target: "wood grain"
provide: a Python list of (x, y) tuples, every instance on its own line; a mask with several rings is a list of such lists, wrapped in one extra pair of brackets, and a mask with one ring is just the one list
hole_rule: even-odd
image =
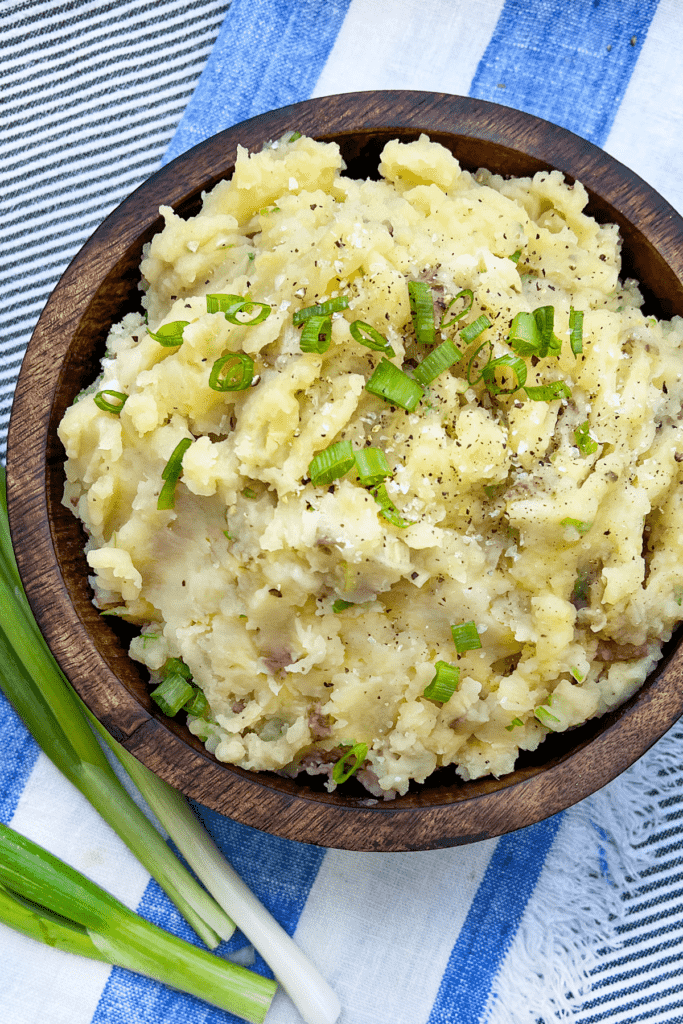
[(64, 411), (79, 390), (96, 376), (108, 328), (128, 311), (139, 308), (138, 269), (143, 245), (162, 225), (157, 208), (165, 203), (184, 216), (197, 212), (202, 192), (232, 173), (238, 143), (251, 151), (293, 129), (339, 144), (352, 176), (376, 176), (379, 153), (389, 138), (414, 139), (423, 131), (450, 149), (468, 170), (483, 166), (504, 175), (530, 175), (541, 169), (559, 168), (571, 181), (580, 180), (590, 192), (590, 211), (600, 222), (617, 222), (623, 237), (624, 274), (642, 282), (648, 311), (660, 316), (683, 315), (683, 222), (673, 209), (637, 176), (583, 139), (530, 115), (474, 99), (420, 92), (367, 92), (312, 100), (259, 116), (211, 138), (154, 175), (105, 220), (67, 270), (49, 300), (33, 335), (20, 375), (11, 419), (8, 447), (8, 488), (11, 525), (21, 574), (38, 621), (61, 666), (89, 707), (113, 734), (145, 764), (183, 792), (214, 809), (254, 827), (303, 842), (359, 850), (417, 850), (458, 845), (506, 833), (553, 815), (595, 791), (633, 763), (677, 720), (683, 710), (683, 658), (678, 635), (667, 645), (660, 667), (635, 697), (615, 712), (569, 733), (551, 737), (508, 777), (463, 783), (447, 768), (404, 797), (374, 805), (357, 789), (328, 795), (318, 779), (287, 780), (269, 773), (251, 773), (218, 763), (183, 726), (162, 716), (150, 703), (144, 677), (127, 655), (126, 626), (102, 620), (92, 605), (80, 525), (61, 504), (64, 454), (55, 431)]

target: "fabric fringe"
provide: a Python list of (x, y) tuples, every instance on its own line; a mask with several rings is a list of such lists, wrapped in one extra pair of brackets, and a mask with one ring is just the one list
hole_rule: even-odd
[(554, 1024), (558, 1021), (577, 1021), (580, 1016), (591, 1016), (583, 1008), (591, 993), (591, 973), (623, 945), (618, 931), (628, 918), (628, 901), (638, 887), (638, 881), (653, 862), (652, 836), (671, 828), (665, 799), (683, 786), (683, 730), (679, 722), (633, 766), (600, 791), (564, 813), (564, 819), (533, 894), (495, 980), (481, 1024)]

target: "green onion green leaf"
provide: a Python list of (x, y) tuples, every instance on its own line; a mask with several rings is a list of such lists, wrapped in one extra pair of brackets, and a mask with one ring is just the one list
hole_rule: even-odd
[(182, 676), (175, 673), (169, 673), (157, 687), (150, 692), (151, 697), (163, 713), (169, 717), (175, 716), (180, 710), (194, 695), (194, 687)]
[(505, 727), (507, 731), (512, 731), (516, 727), (521, 727), (525, 724), (519, 717), (515, 717), (510, 724)]
[(589, 420), (586, 420), (575, 429), (574, 436), (577, 446), (582, 455), (586, 456), (595, 453), (598, 449), (598, 443), (590, 434)]
[(478, 649), (482, 647), (480, 636), (473, 619), (464, 623), (451, 625), (451, 632), (458, 654), (462, 654), (468, 651)]
[(403, 529), (413, 525), (413, 521), (405, 520), (400, 514), (389, 497), (386, 486), (383, 482), (369, 489), (379, 507), (379, 514), (386, 520), (396, 527)]
[(536, 401), (551, 401), (556, 399), (571, 398), (571, 390), (565, 382), (561, 381), (556, 381), (546, 385), (532, 386), (524, 387), (524, 391), (531, 400)]
[[(441, 321), (440, 328), (442, 331), (450, 327), (461, 319), (468, 313), (472, 306), (473, 302), (473, 291), (470, 289), (463, 289), (451, 300), (445, 310)], [(461, 299), (464, 299), (465, 304), (460, 312), (447, 321), (445, 319), (448, 312), (454, 304)]]
[(300, 348), (302, 352), (322, 354), (329, 349), (331, 341), (331, 319), (329, 315), (311, 315), (304, 323), (304, 327), (300, 336)]
[(349, 325), (350, 332), (355, 341), (374, 351), (380, 351), (389, 357), (393, 357), (396, 353), (387, 338), (369, 324), (356, 320)]
[(366, 743), (357, 743), (349, 750), (335, 763), (332, 773), (332, 780), (337, 784), (341, 784), (348, 780), (361, 766), (367, 756), (368, 748)]
[[(512, 354), (505, 354), (487, 363), (482, 372), (482, 376), (487, 389), (492, 394), (511, 394), (524, 385), (527, 377), (527, 366), (521, 358)], [(512, 384), (506, 387), (500, 386), (501, 374), (503, 379), (512, 376)]]
[(177, 347), (182, 344), (184, 328), (188, 326), (190, 322), (184, 321), (176, 321), (162, 325), (156, 332), (148, 330), (149, 335), (160, 344), (165, 347)]
[(485, 314), (482, 314), (470, 324), (462, 328), (460, 332), (460, 338), (464, 344), (468, 345), (473, 341), (485, 330), (491, 326), (491, 322)]
[(570, 346), (575, 357), (583, 351), (583, 319), (584, 315), (583, 311), (577, 310), (570, 306), (569, 324), (570, 338)]
[(338, 599), (334, 601), (332, 607), (332, 611), (336, 614), (352, 606), (353, 606), (353, 602), (350, 602), (343, 599)]
[(562, 527), (572, 527), (578, 531), (578, 533), (582, 535), (588, 532), (592, 526), (592, 522), (588, 522), (569, 517), (566, 517), (559, 522)]
[(215, 391), (220, 392), (239, 391), (248, 389), (251, 385), (254, 375), (254, 360), (245, 353), (235, 353), (231, 352), (221, 357), (214, 362), (209, 377), (209, 387)]
[(507, 342), (514, 352), (521, 356), (537, 355), (541, 347), (542, 340), (540, 331), (533, 313), (523, 311), (516, 314), (512, 322)]
[(177, 444), (161, 474), (164, 483), (157, 502), (157, 510), (164, 510), (173, 509), (175, 504), (175, 489), (182, 470), (182, 461), (185, 453), (192, 443), (192, 439), (184, 438)]
[(119, 415), (128, 397), (125, 393), (109, 389), (104, 389), (95, 393), (94, 400), (97, 407), (103, 411)]
[(423, 696), (428, 699), (446, 703), (457, 689), (459, 684), (460, 668), (444, 661), (440, 660), (435, 663), (435, 676), (424, 691)]
[(371, 393), (383, 399), (390, 404), (399, 406), (410, 412), (414, 410), (424, 395), (424, 389), (403, 371), (383, 357), (366, 384), (365, 389)]
[(451, 340), (447, 339), (430, 352), (419, 364), (414, 371), (416, 380), (425, 387), (461, 359), (463, 354)]
[(428, 345), (434, 344), (435, 334), (434, 308), (431, 287), (424, 281), (410, 281), (408, 286), (410, 306), (416, 338), (419, 344)]
[(375, 447), (367, 447), (356, 451), (355, 456), (356, 469), (362, 485), (368, 487), (381, 483), (385, 478), (393, 475), (385, 454), (382, 449)]
[(347, 296), (338, 296), (325, 301), (325, 302), (297, 310), (293, 315), (293, 324), (297, 325), (303, 323), (311, 318), (320, 316), (327, 317), (333, 313), (348, 308), (349, 302)]
[(317, 454), (310, 463), (308, 469), (308, 475), (314, 486), (324, 486), (345, 475), (354, 466), (355, 458), (351, 441), (345, 440), (334, 443)]

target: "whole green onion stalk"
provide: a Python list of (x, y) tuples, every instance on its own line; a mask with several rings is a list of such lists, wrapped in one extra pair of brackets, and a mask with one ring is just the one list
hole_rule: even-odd
[(79, 872), (4, 824), (0, 824), (0, 919), (14, 929), (62, 950), (126, 968), (188, 993), (255, 1024), (262, 1024), (277, 986), (275, 982), (227, 960), (215, 956), (161, 929), (140, 917)]
[[(268, 963), (307, 1024), (334, 1024), (340, 1014), (340, 1002), (325, 980), (229, 866), (180, 793), (144, 767), (91, 716), (56, 663), (34, 619), (22, 587), (11, 544), (7, 512), (4, 467), (0, 466), (0, 605), (4, 609), (0, 626), (0, 686), (47, 756), (95, 807), (169, 896), (184, 917), (210, 949), (232, 934), (236, 923)], [(187, 871), (120, 782), (104, 754), (91, 725), (124, 766), (160, 822), (214, 898)]]

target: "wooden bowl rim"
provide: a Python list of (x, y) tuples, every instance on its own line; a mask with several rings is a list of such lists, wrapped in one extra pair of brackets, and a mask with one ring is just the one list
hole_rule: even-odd
[[(199, 193), (197, 166), (208, 167), (199, 184), (206, 189), (231, 170), (238, 143), (253, 149), (293, 128), (321, 139), (381, 135), (413, 137), (419, 132), (500, 147), (524, 159), (557, 169), (584, 184), (592, 196), (614, 208), (620, 221), (632, 223), (681, 281), (683, 277), (683, 220), (658, 194), (632, 172), (587, 141), (531, 115), (476, 99), (425, 92), (386, 91), (357, 93), (313, 99), (264, 114), (219, 133), (162, 168), (112, 212), (72, 261), (54, 290), (35, 329), (20, 371), (8, 435), (8, 497), (11, 525), (21, 577), (41, 628), (61, 667), (92, 711), (133, 754), (159, 775), (200, 802), (243, 823), (286, 838), (324, 846), (358, 850), (393, 851), (448, 847), (500, 835), (542, 820), (593, 793), (636, 761), (683, 713), (683, 652), (671, 641), (659, 669), (630, 701), (601, 720), (594, 736), (547, 767), (463, 786), (426, 801), (423, 790), (391, 802), (375, 802), (298, 789), (288, 780), (222, 765), (181, 738), (183, 730), (142, 706), (102, 657), (68, 595), (48, 508), (46, 469), (55, 402), (64, 386), (60, 368), (78, 325), (104, 278), (138, 237), (158, 222), (157, 209), (162, 204), (178, 207)], [(93, 260), (99, 275), (90, 281)]]

